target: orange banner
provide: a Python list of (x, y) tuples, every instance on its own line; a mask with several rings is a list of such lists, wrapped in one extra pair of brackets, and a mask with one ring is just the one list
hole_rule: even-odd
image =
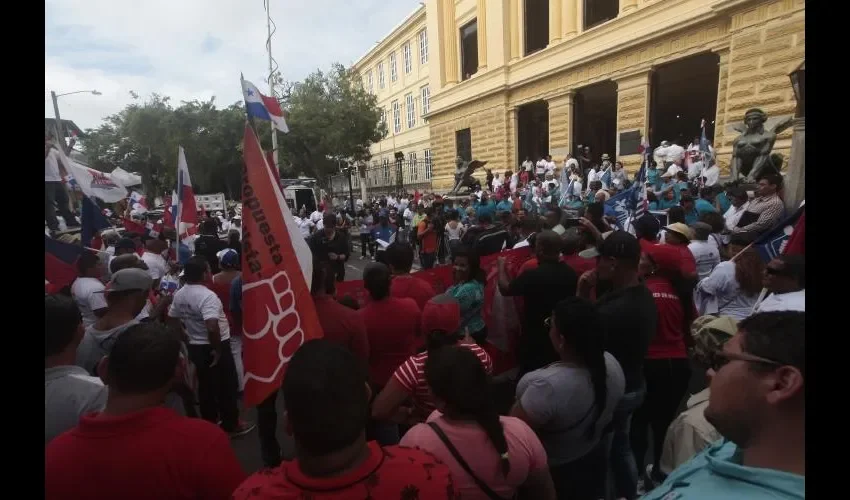
[[(305, 276), (309, 279), (312, 267), (310, 252), (295, 246), (304, 243), (294, 224), (288, 224), (283, 210), (287, 207), (283, 195), (261, 148), (258, 137), (246, 122), (244, 137), (244, 160), (242, 189), (243, 219), (242, 233), (243, 321), (243, 356), (245, 371), (245, 406), (253, 406), (261, 402), (280, 387), (287, 364), (298, 348), (306, 341), (323, 336)], [(296, 236), (290, 232), (295, 228)]]

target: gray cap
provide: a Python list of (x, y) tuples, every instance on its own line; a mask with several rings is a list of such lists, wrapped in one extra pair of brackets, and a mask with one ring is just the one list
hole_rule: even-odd
[(127, 268), (114, 273), (111, 280), (106, 287), (106, 293), (128, 291), (146, 291), (151, 289), (153, 281), (148, 271), (135, 268)]

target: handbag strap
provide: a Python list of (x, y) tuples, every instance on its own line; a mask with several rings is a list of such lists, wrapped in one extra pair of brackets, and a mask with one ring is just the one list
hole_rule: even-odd
[(428, 424), (443, 443), (458, 463), (473, 480), (480, 489), (492, 500), (508, 500), (498, 495), (485, 483), (477, 477), (455, 447), (448, 438), (442, 429), (434, 422), (429, 422)]

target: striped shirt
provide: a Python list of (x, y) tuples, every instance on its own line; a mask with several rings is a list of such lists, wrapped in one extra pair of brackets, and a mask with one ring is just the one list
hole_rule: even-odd
[[(410, 357), (395, 371), (393, 376), (412, 397), (417, 408), (429, 414), (436, 408), (425, 377), (425, 365), (428, 355), (427, 351)], [(483, 365), (488, 375), (492, 373), (492, 361), (490, 357), (477, 343), (460, 343), (475, 353)]]

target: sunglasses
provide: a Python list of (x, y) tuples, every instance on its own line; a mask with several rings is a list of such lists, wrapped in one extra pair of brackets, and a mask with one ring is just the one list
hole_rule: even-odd
[(717, 350), (710, 353), (709, 358), (709, 365), (716, 373), (725, 365), (732, 361), (741, 361), (779, 367), (784, 365), (782, 363), (765, 358), (744, 353), (733, 353)]
[(786, 274), (785, 270), (784, 269), (780, 269), (768, 267), (765, 267), (765, 273), (770, 275), (777, 276), (785, 276)]

